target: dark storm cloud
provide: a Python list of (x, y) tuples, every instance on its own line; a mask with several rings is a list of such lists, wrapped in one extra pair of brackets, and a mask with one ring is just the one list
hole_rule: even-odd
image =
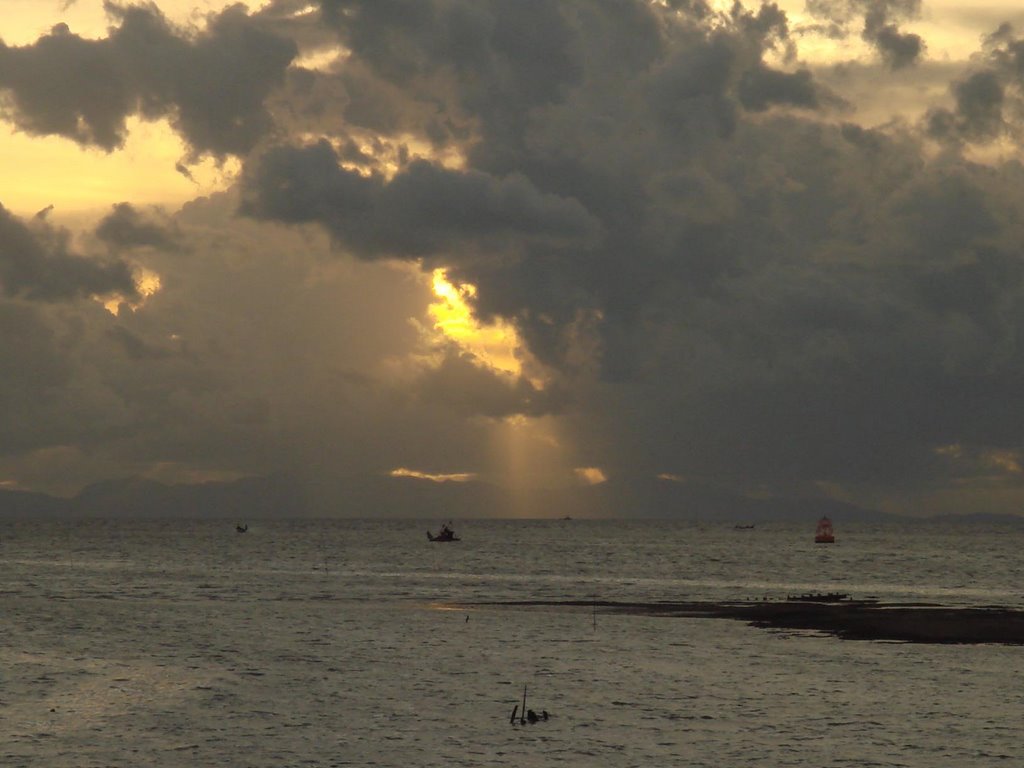
[(841, 31), (855, 19), (863, 18), (862, 38), (875, 48), (886, 64), (896, 70), (917, 63), (925, 51), (925, 41), (917, 34), (900, 32), (898, 22), (919, 18), (921, 10), (921, 0), (807, 0), (806, 6), (809, 13), (819, 18), (828, 20), (833, 26), (831, 36), (841, 37)]
[[(751, 259), (722, 282), (711, 301), (691, 302), (644, 330), (648, 338), (656, 327), (665, 336), (653, 346), (634, 336), (665, 378), (680, 383), (676, 397), (659, 393), (663, 425), (654, 417), (650, 429), (662, 437), (636, 449), (672, 466), (672, 450), (681, 451), (689, 468), (717, 474), (732, 461), (739, 477), (840, 478), (849, 482), (910, 482), (935, 470), (933, 447), (962, 440), (1000, 446), (1019, 445), (1024, 424), (1015, 412), (1024, 361), (1012, 341), (1020, 331), (1024, 304), (1012, 222), (986, 169), (925, 169), (899, 155), (906, 149), (880, 137), (844, 130), (858, 142), (845, 150), (829, 130), (817, 134), (796, 130), (803, 148), (788, 146), (775, 156), (788, 167), (791, 191), (773, 200), (778, 209), (769, 216), (747, 206), (744, 226), (753, 237), (742, 246)], [(855, 166), (886, 174), (885, 186), (860, 186)], [(697, 438), (698, 456), (665, 431)], [(804, 209), (807, 219), (777, 217), (787, 209), (789, 217)], [(999, 181), (1000, 192), (1019, 171)], [(813, 156), (824, 166), (816, 170), (808, 163)]]
[(500, 237), (588, 243), (598, 239), (600, 225), (577, 202), (539, 191), (524, 177), (516, 175), (498, 179), (477, 171), (451, 171), (420, 160), (411, 163), (390, 181), (378, 175), (368, 176), (340, 167), (338, 156), (326, 141), (304, 148), (277, 147), (264, 155), (243, 181), (246, 198), (242, 211), (253, 216), (291, 222), (321, 222), (341, 244), (367, 258), (378, 256), (413, 257), (457, 249), (467, 243), (483, 244)]
[(926, 119), (926, 127), (931, 137), (948, 142), (965, 142), (982, 144), (1007, 136), (1019, 141), (1022, 135), (1022, 117), (1024, 113), (1024, 40), (1019, 39), (1013, 27), (1005, 23), (985, 39), (983, 52), (974, 58), (969, 72), (952, 83), (950, 90), (954, 100), (953, 108), (937, 108), (930, 111)]
[(174, 352), (165, 347), (158, 346), (147, 341), (137, 334), (122, 326), (113, 326), (108, 332), (109, 336), (123, 351), (129, 358), (139, 361), (150, 359), (160, 359), (172, 356)]
[(951, 88), (956, 104), (954, 111), (941, 108), (932, 111), (928, 117), (928, 131), (934, 138), (945, 140), (961, 140), (985, 143), (999, 137), (1004, 131), (1003, 111), (1005, 100), (1005, 89), (995, 71), (987, 70), (972, 74), (964, 80), (953, 84)]
[[(62, 416), (82, 408), (111, 458), (242, 470), (297, 469), (322, 488), (341, 473), (407, 467), (484, 472), (491, 426), (512, 415), (547, 416), (559, 432), (547, 449), (568, 466), (598, 466), (612, 478), (667, 473), (764, 493), (836, 487), (872, 498), (971, 479), (996, 454), (1024, 452), (1024, 244), (1024, 172), (1012, 163), (985, 166), (964, 160), (962, 145), (1018, 135), (1022, 54), (1012, 29), (999, 30), (968, 69), (902, 66), (921, 58), (921, 48), (898, 27), (919, 13), (919, 3), (848, 0), (811, 4), (824, 19), (866, 36), (883, 61), (828, 71), (837, 88), (868, 81), (878, 100), (894, 82), (908, 94), (924, 82), (953, 82), (948, 110), (932, 111), (927, 126), (859, 117), (799, 61), (787, 18), (774, 4), (718, 13), (702, 2), (555, 0), (321, 0), (321, 14), (296, 15), (299, 3), (277, 2), (251, 17), (236, 9), (215, 18), (244, 36), (286, 31), (317, 49), (329, 33), (345, 54), (316, 71), (292, 66), (279, 90), (252, 89), (233, 107), (197, 99), (192, 120), (176, 123), (198, 150), (230, 152), (219, 132), (239, 109), (243, 124), (234, 146), (251, 149), (239, 185), (241, 218), (230, 194), (191, 203), (170, 223), (126, 204), (115, 208), (96, 234), (110, 246), (131, 247), (166, 286), (135, 311), (110, 314), (83, 301), (73, 324), (49, 304), (16, 302), (37, 309), (35, 340), (49, 348), (73, 338), (78, 367), (49, 369), (43, 353), (35, 363), (70, 401)], [(548, 386), (501, 374), (452, 346), (436, 364), (437, 345), (407, 318), (425, 318), (430, 289), (409, 270), (436, 268), (478, 288), (472, 303), (478, 319), (510, 322)], [(228, 40), (224, 25), (190, 37), (170, 30), (152, 8), (117, 11), (120, 26), (94, 48), (62, 31), (24, 50), (116, 50), (127, 38), (154, 41), (147, 50), (197, 50), (204, 39)], [(124, 114), (178, 114), (174, 87), (119, 90), (115, 79), (110, 109), (68, 97), (69, 131), (118, 140)], [(43, 256), (69, 256), (68, 247), (50, 234), (33, 236)], [(51, 117), (18, 101), (25, 87), (12, 95), (22, 127)], [(274, 43), (264, 79), (276, 80), (287, 62)], [(267, 134), (262, 109), (272, 109), (280, 135)], [(233, 62), (250, 56), (243, 45), (229, 49)]]
[(793, 73), (780, 72), (766, 67), (753, 68), (745, 73), (739, 84), (738, 95), (741, 104), (750, 111), (762, 111), (773, 105), (787, 105), (812, 109), (819, 107), (818, 90), (809, 71), (803, 70)]
[(95, 230), (96, 237), (115, 249), (121, 249), (144, 246), (167, 250), (172, 250), (178, 247), (179, 235), (172, 225), (165, 224), (141, 213), (129, 203), (118, 203), (113, 207), (113, 211), (100, 221)]
[[(324, 21), (335, 31), (341, 44), (353, 54), (337, 77), (344, 94), (344, 118), (353, 124), (388, 132), (412, 126), (438, 146), (462, 140), (472, 128), (511, 137), (520, 133), (531, 108), (554, 101), (582, 76), (584, 52), (578, 46), (577, 32), (559, 4), (543, 0), (501, 0), (483, 3), (466, 0), (416, 2), (412, 0), (324, 0), (319, 3)], [(612, 3), (574, 9), (595, 24), (620, 23), (622, 32), (609, 41), (627, 61), (652, 56), (646, 46), (657, 43), (657, 31), (649, 16), (632, 3)]]
[(117, 24), (104, 39), (92, 40), (77, 36), (61, 23), (32, 45), (17, 47), (0, 44), (0, 93), (6, 97), (5, 115), (20, 129), (33, 134), (54, 134), (111, 151), (124, 143), (127, 117), (137, 114), (149, 119), (169, 118), (196, 154), (210, 153), (218, 157), (247, 151), (272, 128), (272, 119), (263, 103), (272, 89), (283, 81), (285, 70), (298, 53), (295, 43), (269, 32), (239, 4), (209, 18), (206, 29), (192, 34), (172, 27), (155, 5), (123, 5), (107, 1), (104, 8)]
[(920, 0), (909, 0), (905, 2), (880, 2), (876, 0), (868, 5), (865, 15), (863, 38), (876, 47), (885, 62), (895, 69), (912, 65), (921, 57), (925, 48), (924, 42), (920, 36), (912, 33), (902, 33), (896, 24), (890, 22), (890, 18), (898, 14), (913, 18), (920, 13)]
[[(535, 356), (575, 385), (568, 418), (579, 462), (626, 474), (689, 473), (749, 484), (814, 488), (816, 481), (893, 487), (932, 482), (950, 469), (939, 449), (960, 442), (1011, 450), (1024, 443), (1020, 396), (1024, 362), (1013, 341), (1024, 329), (1024, 294), (1018, 262), (1021, 202), (1014, 168), (994, 170), (963, 163), (955, 154), (929, 161), (919, 134), (898, 125), (876, 130), (832, 121), (826, 110), (840, 102), (795, 60), (787, 18), (773, 5), (721, 14), (695, 3), (673, 10), (647, 3), (452, 3), (323, 3), (324, 17), (353, 55), (335, 73), (341, 104), (335, 146), (344, 146), (346, 129), (371, 129), (386, 138), (412, 129), (436, 146), (465, 144), (466, 169), (455, 171), (410, 158), (389, 181), (369, 157), (352, 156), (359, 173), (327, 144), (272, 149), (245, 170), (246, 212), (259, 218), (323, 224), (338, 244), (364, 258), (431, 255), (455, 279), (477, 285), (477, 314), (512, 321)], [(955, 85), (951, 132), (980, 139), (1005, 129), (1016, 39), (1008, 33), (990, 42), (985, 62)], [(812, 10), (840, 25), (859, 24), (895, 79), (924, 52), (921, 41), (897, 28), (920, 13), (919, 2), (842, 2), (814, 3)], [(461, 401), (467, 409), (495, 414), (527, 407), (461, 358), (452, 358), (422, 384), (434, 403), (460, 402), (454, 392), (479, 392)], [(512, 30), (550, 75), (540, 79), (520, 51), (503, 43)], [(332, 75), (320, 74), (310, 88), (325, 88)], [(518, 196), (502, 189), (514, 179)]]
[(461, 96), (475, 104), (479, 113), (497, 108), (499, 102), (511, 100), (504, 111), (510, 114), (518, 108), (554, 99), (563, 87), (577, 79), (580, 65), (571, 48), (571, 30), (558, 5), (544, 0), (502, 0), (486, 3), (458, 0), (443, 2), (417, 2), (413, 0), (324, 0), (320, 3), (324, 19), (338, 30), (343, 43), (383, 79), (398, 84), (431, 77), (449, 66), (462, 85)]
[[(571, 206), (601, 218), (622, 234), (601, 253), (585, 258), (550, 243), (534, 248), (519, 275), (494, 275), (513, 289), (543, 261), (548, 283), (537, 295), (559, 292), (564, 271), (569, 296), (581, 296), (579, 267), (589, 268), (593, 276), (582, 280), (602, 292), (625, 277), (615, 255), (636, 247), (637, 206), (644, 197), (649, 149), (637, 141), (657, 124), (667, 136), (665, 160), (676, 163), (706, 142), (731, 133), (744, 107), (754, 111), (789, 105), (811, 108), (821, 104), (821, 92), (806, 71), (790, 73), (770, 69), (761, 59), (768, 47), (786, 46), (786, 17), (771, 4), (754, 13), (734, 11), (725, 30), (705, 11), (668, 15), (645, 3), (371, 3), (324, 3), (325, 15), (356, 55), (344, 67), (385, 84), (391, 103), (401, 103), (404, 110), (436, 115), (439, 106), (448, 108), (445, 119), (474, 126), (481, 136), (468, 147), (474, 168), (503, 180), (523, 176), (559, 203), (564, 216)], [(360, 218), (359, 206), (377, 182), (333, 169), (337, 161), (324, 149), (274, 150), (248, 178), (248, 186), (257, 193), (249, 212), (289, 220), (324, 220), (343, 243), (372, 244), (364, 234), (367, 223), (394, 225), (383, 217)], [(428, 219), (444, 222), (457, 213), (427, 207), (425, 194), (404, 196), (423, 210), (410, 221), (424, 223), (425, 243), (435, 242)], [(455, 173), (435, 171), (427, 174), (423, 165), (408, 180), (439, 182), (439, 199), (448, 199)], [(713, 244), (727, 235), (704, 224), (683, 223), (690, 236)], [(510, 304), (489, 291), (480, 306), (484, 312), (509, 313)], [(720, 269), (696, 250), (683, 260), (708, 275)], [(471, 21), (480, 26), (469, 49), (451, 31)], [(547, 307), (532, 316), (571, 320), (576, 311)], [(489, 213), (475, 227), (500, 229), (501, 218)], [(531, 64), (539, 49), (548, 63), (542, 78)], [(345, 117), (359, 125), (366, 113), (348, 110)], [(318, 189), (328, 189), (335, 203), (325, 205)], [(515, 32), (522, 45), (510, 46), (503, 41)], [(402, 178), (387, 187), (402, 190), (410, 185)], [(291, 164), (301, 157), (309, 164), (301, 172)], [(608, 143), (612, 136), (622, 140), (618, 148)], [(648, 157), (633, 158), (638, 147)]]
[(34, 226), (28, 225), (0, 206), (0, 288), (7, 297), (21, 297), (38, 301), (63, 301), (92, 296), (100, 296), (116, 293), (130, 299), (137, 296), (131, 267), (123, 261), (98, 261), (72, 252), (68, 233), (51, 227), (41, 220), (37, 220)]
[(920, 58), (924, 51), (925, 45), (923, 39), (918, 35), (911, 33), (901, 33), (895, 24), (878, 24), (877, 26), (866, 24), (865, 31), (865, 37), (875, 45), (886, 62), (891, 66), (896, 69), (912, 65)]
[(704, 128), (699, 121), (711, 119), (714, 132), (720, 136), (730, 135), (739, 119), (740, 107), (753, 111), (762, 111), (775, 104), (814, 108), (818, 106), (817, 90), (807, 71), (788, 73), (772, 69), (762, 62), (763, 55), (771, 49), (788, 47), (788, 27), (785, 15), (773, 4), (766, 4), (755, 15), (735, 8), (726, 30), (701, 27), (700, 16), (694, 16), (674, 30), (671, 38), (662, 41), (665, 55), (663, 61), (654, 63), (649, 98), (652, 104), (661, 104), (657, 110), (670, 130), (678, 131), (694, 125)]

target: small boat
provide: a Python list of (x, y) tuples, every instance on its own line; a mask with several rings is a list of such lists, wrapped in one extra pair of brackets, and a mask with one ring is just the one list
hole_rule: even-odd
[(441, 525), (439, 532), (436, 535), (427, 530), (428, 540), (432, 542), (444, 542), (459, 541), (460, 539), (455, 533), (449, 522)]
[(735, 524), (733, 529), (740, 530), (749, 530), (755, 528), (755, 524)]
[(236, 532), (239, 533), (243, 533), (247, 532), (248, 528), (247, 524), (243, 525), (236, 525)]
[(832, 523), (827, 516), (823, 516), (818, 522), (814, 539), (815, 543), (834, 543), (835, 539)]

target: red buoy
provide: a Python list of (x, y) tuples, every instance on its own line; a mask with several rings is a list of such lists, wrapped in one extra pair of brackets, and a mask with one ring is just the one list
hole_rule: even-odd
[(834, 543), (835, 539), (832, 523), (828, 517), (824, 516), (818, 521), (815, 537), (815, 543)]

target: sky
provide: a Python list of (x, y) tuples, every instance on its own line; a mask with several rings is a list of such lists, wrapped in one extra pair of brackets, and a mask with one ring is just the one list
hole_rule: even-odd
[(899, 514), (1017, 512), (1024, 507), (1024, 175), (1024, 8), (1007, 0), (968, 5), (948, 0), (789, 0), (771, 3), (694, 0), (175, 0), (0, 0), (0, 487), (70, 496), (94, 481), (133, 475), (177, 484), (281, 473), (296, 478), (325, 509), (343, 509), (345, 477), (402, 477), (426, 483), (477, 480), (515, 490), (657, 483), (708, 487), (753, 498), (818, 497)]

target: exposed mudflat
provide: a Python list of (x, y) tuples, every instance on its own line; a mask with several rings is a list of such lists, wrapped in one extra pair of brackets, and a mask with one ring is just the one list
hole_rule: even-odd
[(886, 603), (862, 600), (821, 601), (799, 600), (746, 601), (619, 602), (615, 601), (519, 601), (488, 604), (511, 606), (538, 606), (586, 608), (606, 613), (636, 614), (673, 617), (721, 618), (745, 621), (755, 626), (779, 629), (823, 631), (845, 639), (899, 641), (919, 643), (974, 644), (983, 643), (1024, 644), (1024, 611), (1005, 607), (954, 607), (930, 604)]

